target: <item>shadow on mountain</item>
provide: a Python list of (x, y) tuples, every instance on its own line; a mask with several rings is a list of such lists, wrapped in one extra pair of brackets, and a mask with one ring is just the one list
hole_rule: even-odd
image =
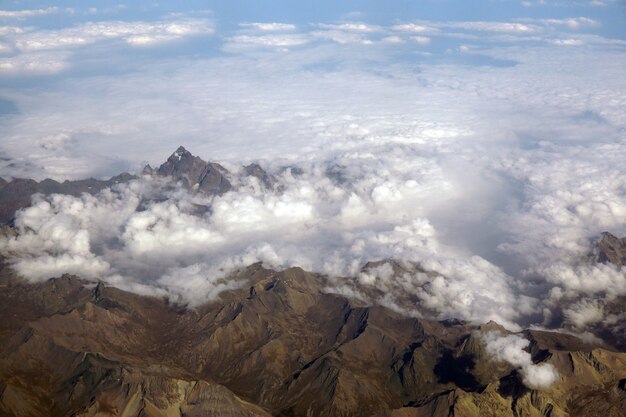
[(452, 383), (467, 392), (477, 392), (480, 388), (480, 384), (471, 372), (476, 364), (473, 355), (465, 355), (454, 357), (452, 350), (445, 350), (435, 367), (434, 371), (439, 383), (443, 384)]
[(518, 398), (522, 396), (529, 391), (525, 386), (522, 381), (521, 375), (515, 370), (509, 374), (501, 378), (500, 379), (500, 385), (499, 383), (498, 393), (502, 396), (506, 398)]

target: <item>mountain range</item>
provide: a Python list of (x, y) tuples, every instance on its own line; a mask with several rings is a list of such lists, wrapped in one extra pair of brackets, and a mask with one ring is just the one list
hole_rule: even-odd
[[(296, 267), (278, 271), (256, 263), (234, 271), (230, 279), (248, 283), (245, 287), (222, 292), (216, 301), (192, 308), (174, 303), (167, 298), (147, 297), (68, 274), (35, 284), (20, 278), (5, 259), (0, 259), (0, 416), (120, 416), (131, 417), (230, 416), (307, 416), (448, 417), (511, 416), (515, 417), (602, 416), (626, 416), (626, 355), (624, 338), (584, 339), (563, 332), (528, 329), (514, 334), (494, 322), (475, 324), (454, 319), (442, 320), (411, 317), (343, 295), (326, 293), (326, 277)], [(180, 187), (210, 195), (221, 195), (238, 186), (238, 176), (254, 177), (263, 188), (280, 190), (277, 179), (258, 165), (248, 165), (235, 175), (216, 163), (206, 162), (180, 147), (157, 170), (147, 166), (141, 174), (169, 178)], [(16, 209), (29, 206), (32, 193), (92, 193), (138, 177), (122, 174), (107, 181), (95, 180), (57, 182), (15, 179), (0, 184), (2, 234), (16, 233), (10, 223)], [(524, 368), (496, 358), (484, 343), (490, 336), (528, 341), (524, 351), (534, 366), (550, 366), (558, 375), (550, 386), (534, 387), (525, 380)], [(626, 240), (607, 233), (601, 235), (591, 251), (589, 262), (611, 263), (618, 267), (626, 265)], [(624, 300), (617, 299), (611, 308), (623, 311)], [(365, 269), (374, 267), (386, 260), (366, 265)]]

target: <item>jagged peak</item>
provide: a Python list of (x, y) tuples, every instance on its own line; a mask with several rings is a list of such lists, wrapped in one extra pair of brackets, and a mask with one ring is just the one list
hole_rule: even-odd
[(193, 157), (193, 156), (185, 147), (181, 145), (176, 149), (170, 157), (169, 159), (175, 159), (180, 160), (184, 157)]

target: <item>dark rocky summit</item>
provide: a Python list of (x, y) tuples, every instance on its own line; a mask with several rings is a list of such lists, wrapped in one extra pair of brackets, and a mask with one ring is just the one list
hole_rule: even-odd
[(77, 196), (83, 193), (94, 194), (104, 189), (119, 183), (127, 182), (138, 177), (127, 173), (123, 173), (107, 180), (99, 180), (91, 178), (84, 180), (58, 182), (51, 179), (46, 179), (40, 182), (30, 179), (14, 179), (8, 182), (4, 180), (0, 181), (0, 224), (5, 224), (10, 222), (13, 218), (16, 211), (31, 204), (31, 198), (33, 194), (40, 193), (47, 195), (58, 193)]
[[(0, 177), (0, 225), (10, 223), (14, 217), (16, 211), (31, 205), (31, 197), (37, 193), (48, 195), (57, 193), (77, 196), (83, 193), (95, 194), (104, 189), (120, 183), (124, 183), (139, 178), (126, 172), (106, 180), (89, 179), (83, 180), (58, 182), (51, 179), (46, 179), (40, 182), (30, 179), (14, 179), (8, 182)], [(141, 175), (152, 175), (168, 178), (180, 183), (183, 187), (210, 195), (221, 195), (233, 189), (231, 179), (233, 175), (225, 168), (216, 162), (207, 162), (187, 151), (184, 147), (180, 146), (159, 168), (155, 169), (148, 165), (142, 170)], [(269, 190), (277, 190), (277, 179), (255, 163), (243, 167), (243, 177), (256, 177), (263, 188)]]
[(227, 178), (228, 172), (225, 168), (216, 163), (203, 161), (200, 157), (194, 156), (182, 146), (171, 155), (165, 163), (160, 166), (156, 172), (160, 176), (170, 177), (176, 180), (180, 180), (188, 188), (198, 187), (198, 189), (208, 194), (219, 195), (231, 190), (232, 186)]
[(608, 232), (603, 232), (597, 244), (594, 253), (597, 261), (603, 263), (611, 263), (617, 266), (626, 266), (626, 237), (621, 238), (621, 239)]
[(272, 175), (266, 172), (260, 165), (254, 163), (248, 165), (244, 167), (244, 173), (248, 176), (255, 177), (259, 180), (261, 185), (265, 187), (266, 189), (271, 190), (275, 188), (278, 182), (278, 180)]

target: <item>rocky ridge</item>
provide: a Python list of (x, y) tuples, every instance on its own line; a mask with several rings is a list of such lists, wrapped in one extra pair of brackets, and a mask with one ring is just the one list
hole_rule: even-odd
[(620, 267), (622, 266), (626, 266), (626, 237), (619, 238), (608, 232), (603, 232), (600, 238), (594, 248), (594, 257), (597, 262), (606, 263), (610, 263)]
[[(94, 194), (114, 185), (129, 182), (140, 177), (127, 173), (123, 173), (106, 180), (91, 179), (59, 182), (48, 178), (40, 182), (30, 179), (15, 178), (8, 182), (0, 177), (0, 224), (10, 224), (17, 210), (30, 206), (32, 195), (39, 193), (44, 195), (57, 194), (65, 194), (77, 196), (83, 193)], [(207, 162), (187, 151), (184, 147), (180, 146), (159, 168), (154, 169), (148, 165), (144, 168), (141, 174), (167, 178), (181, 186), (210, 196), (223, 194), (235, 188), (233, 181), (240, 182), (241, 179), (216, 162)], [(267, 172), (259, 164), (253, 163), (242, 168), (241, 176), (256, 178), (261, 186), (268, 190), (278, 189), (278, 183), (275, 177)]]
[(606, 346), (593, 345), (567, 334), (529, 330), (521, 334), (530, 341), (529, 351), (535, 363), (551, 363), (559, 373), (558, 381), (547, 389), (534, 390), (524, 386), (518, 370), (506, 363), (496, 362), (487, 354), (481, 336), (489, 332), (509, 333), (493, 322), (478, 327), (458, 321), (437, 321), (405, 317), (383, 307), (364, 305), (344, 297), (323, 292), (324, 278), (295, 267), (284, 271), (267, 270), (257, 263), (237, 272), (233, 279), (247, 279), (251, 286), (223, 293), (219, 301), (191, 310), (160, 299), (142, 297), (100, 284), (94, 285), (68, 275), (38, 284), (26, 284), (5, 267), (0, 272), (0, 314), (5, 318), (0, 325), (0, 415), (7, 416), (269, 416), (619, 416), (626, 407), (626, 354)]

